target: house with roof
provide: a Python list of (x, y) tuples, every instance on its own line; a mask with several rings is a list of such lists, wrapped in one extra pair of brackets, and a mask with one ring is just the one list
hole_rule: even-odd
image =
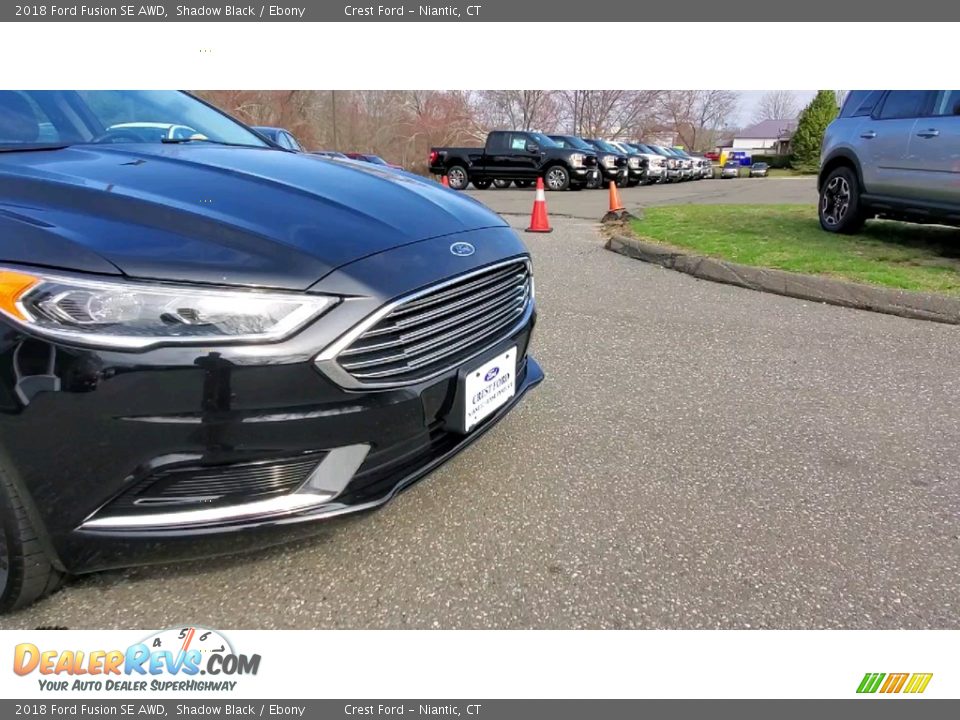
[(791, 140), (797, 126), (797, 119), (772, 119), (762, 121), (737, 133), (733, 139), (731, 149), (735, 151), (744, 151), (751, 154), (788, 155), (791, 151)]

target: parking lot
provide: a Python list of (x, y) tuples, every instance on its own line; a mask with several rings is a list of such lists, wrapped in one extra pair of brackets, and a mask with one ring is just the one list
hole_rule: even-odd
[[(788, 178), (753, 178), (700, 180), (680, 183), (622, 188), (619, 192), (626, 208), (631, 211), (649, 205), (666, 205), (691, 203), (706, 204), (768, 204), (815, 203), (817, 195), (815, 177), (792, 177)], [(599, 219), (608, 207), (607, 190), (582, 190), (547, 193), (546, 197), (551, 217), (572, 217), (593, 220)], [(533, 198), (533, 190), (513, 188), (504, 190), (492, 188), (482, 191), (471, 188), (468, 193), (502, 214), (530, 215)]]
[[(213, 627), (264, 628), (957, 628), (960, 599), (960, 422), (955, 327), (804, 302), (701, 281), (604, 251), (595, 221), (606, 208), (605, 192), (548, 193), (554, 233), (525, 236), (535, 257), (540, 318), (534, 349), (548, 379), (491, 433), (380, 511), (330, 523), (312, 540), (241, 556), (168, 566), (125, 570), (80, 578), (52, 597), (0, 621), (0, 627), (162, 627), (187, 621)], [(622, 190), (628, 209), (655, 203), (814, 202), (812, 179), (706, 181)], [(534, 193), (528, 190), (469, 191), (524, 228)]]

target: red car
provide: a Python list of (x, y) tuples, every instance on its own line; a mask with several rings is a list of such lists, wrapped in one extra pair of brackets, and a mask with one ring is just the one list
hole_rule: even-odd
[(390, 163), (386, 161), (382, 158), (376, 155), (367, 154), (352, 152), (345, 153), (348, 158), (352, 159), (385, 166), (395, 169), (401, 170), (405, 169), (402, 166)]

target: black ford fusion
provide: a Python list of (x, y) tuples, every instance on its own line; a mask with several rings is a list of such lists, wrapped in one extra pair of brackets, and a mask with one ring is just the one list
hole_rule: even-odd
[(290, 539), (314, 529), (319, 519), (375, 507), (458, 452), (505, 414), (544, 375), (528, 351), (535, 313), (530, 256), (517, 235), (497, 216), (466, 196), (397, 170), (294, 153), (270, 145), (242, 124), (188, 94), (172, 92), (1, 92), (0, 101), (0, 610), (15, 609), (53, 590), (66, 574), (224, 552)]

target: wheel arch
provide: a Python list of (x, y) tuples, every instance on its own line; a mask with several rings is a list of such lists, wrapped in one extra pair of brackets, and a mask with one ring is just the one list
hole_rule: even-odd
[(562, 159), (551, 159), (541, 167), (540, 173), (541, 177), (545, 177), (548, 171), (554, 167), (558, 166), (562, 167), (572, 178), (572, 170), (568, 162)]
[(819, 193), (822, 189), (823, 183), (830, 173), (839, 167), (848, 167), (854, 170), (860, 190), (862, 191), (864, 186), (863, 182), (862, 169), (859, 161), (855, 154), (851, 151), (846, 149), (842, 149), (831, 154), (823, 164), (819, 172), (817, 182), (817, 189)]

